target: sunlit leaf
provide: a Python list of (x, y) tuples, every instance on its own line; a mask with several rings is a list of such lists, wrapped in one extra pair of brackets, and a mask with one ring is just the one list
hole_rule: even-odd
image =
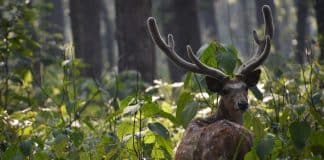
[(202, 62), (207, 65), (213, 67), (217, 67), (218, 65), (216, 58), (216, 51), (218, 46), (217, 42), (213, 41), (214, 42), (211, 42), (202, 46), (198, 51), (199, 58), (201, 61)]
[(134, 105), (130, 105), (125, 108), (123, 112), (124, 115), (131, 114), (135, 114), (138, 110), (139, 112), (140, 106), (141, 108), (140, 104), (136, 104)]
[(117, 130), (117, 134), (120, 140), (121, 139), (125, 136), (125, 135), (133, 133), (133, 128), (135, 127), (137, 127), (133, 125), (133, 122), (129, 121), (125, 121), (121, 122), (119, 125), (118, 123)]

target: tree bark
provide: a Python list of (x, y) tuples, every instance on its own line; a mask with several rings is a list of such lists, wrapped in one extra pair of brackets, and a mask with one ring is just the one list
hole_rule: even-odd
[(50, 22), (49, 26), (47, 26), (47, 31), (53, 33), (58, 33), (63, 34), (64, 32), (64, 16), (63, 5), (61, 0), (45, 0), (45, 2), (50, 3), (51, 3), (53, 7), (52, 8), (44, 17), (44, 20)]
[[(198, 12), (197, 1), (195, 0), (173, 0), (173, 8), (175, 13), (174, 18), (175, 29), (174, 38), (176, 45), (175, 49), (178, 54), (185, 59), (189, 61), (189, 60), (186, 53), (186, 45), (191, 45), (194, 51), (198, 50), (201, 44), (200, 31), (199, 27)], [(184, 75), (186, 71), (183, 69), (175, 65), (170, 63), (169, 66), (171, 80), (176, 81), (181, 81), (183, 76)]]
[[(248, 57), (252, 55), (253, 54), (250, 48), (251, 48), (250, 43), (249, 43), (252, 38), (251, 37), (252, 34), (251, 33), (249, 24), (253, 23), (249, 20), (252, 19), (249, 17), (248, 10), (248, 1), (246, 0), (240, 0), (240, 4), (242, 9), (242, 15), (241, 15), (243, 19), (243, 23), (242, 30), (245, 40), (243, 41), (244, 51), (243, 49), (245, 57)], [(263, 19), (262, 20), (263, 22)]]
[(110, 18), (109, 17), (109, 11), (107, 5), (104, 1), (100, 2), (102, 3), (101, 17), (103, 21), (105, 29), (105, 32), (103, 36), (102, 35), (103, 46), (105, 49), (108, 60), (109, 66), (110, 71), (115, 65), (116, 58), (114, 50), (114, 30), (113, 25)]
[(296, 48), (295, 57), (296, 61), (300, 64), (303, 64), (305, 60), (305, 52), (307, 45), (306, 46), (307, 40), (307, 20), (309, 13), (309, 2), (306, 0), (298, 0), (296, 1), (297, 13), (297, 24), (296, 28), (297, 32), (297, 44)]
[(320, 50), (319, 62), (322, 64), (324, 64), (324, 1), (322, 0), (315, 0), (315, 6), (316, 16), (318, 31), (318, 39)]
[(73, 36), (73, 40), (75, 47), (75, 53), (76, 57), (82, 59), (88, 66), (82, 71), (82, 75), (90, 77), (99, 78), (101, 74), (102, 68), (102, 56), (101, 49), (100, 26), (100, 10), (101, 6), (100, 0), (86, 0), (82, 1), (76, 0), (70, 0), (69, 2), (72, 30)]
[(118, 67), (119, 71), (132, 70), (136, 70), (140, 72), (144, 80), (148, 82), (153, 82), (155, 75), (155, 52), (153, 43), (151, 39), (147, 30), (146, 23), (147, 18), (151, 15), (151, 9), (152, 5), (150, 0), (115, 0), (116, 12), (116, 35), (119, 53)]

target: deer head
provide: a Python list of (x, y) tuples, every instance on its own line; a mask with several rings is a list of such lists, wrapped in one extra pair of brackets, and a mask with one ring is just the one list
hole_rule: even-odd
[(258, 49), (254, 56), (246, 62), (240, 67), (234, 78), (231, 78), (219, 70), (206, 65), (201, 62), (194, 53), (190, 45), (187, 45), (187, 51), (190, 61), (187, 61), (180, 57), (175, 51), (175, 43), (172, 34), (169, 34), (166, 42), (162, 39), (157, 26), (156, 21), (153, 17), (148, 18), (147, 23), (152, 38), (159, 48), (176, 64), (189, 71), (201, 74), (206, 75), (206, 82), (209, 90), (221, 94), (220, 105), (218, 111), (216, 114), (216, 119), (226, 119), (241, 124), (242, 122), (242, 114), (249, 106), (247, 98), (248, 88), (255, 86), (259, 80), (261, 70), (257, 68), (265, 61), (269, 54), (271, 45), (270, 42), (273, 35), (273, 26), (271, 10), (269, 6), (264, 6), (262, 10), (265, 22), (265, 34), (261, 40), (254, 29), (253, 34), (255, 42), (258, 46)]

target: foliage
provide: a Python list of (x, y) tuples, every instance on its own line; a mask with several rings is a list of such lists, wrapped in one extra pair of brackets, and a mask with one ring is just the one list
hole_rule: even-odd
[[(170, 84), (157, 79), (152, 86), (141, 81), (137, 72), (127, 72), (118, 74), (110, 73), (104, 76), (102, 80), (95, 80), (79, 76), (80, 70), (85, 67), (80, 60), (75, 58), (73, 52), (73, 46), (67, 44), (64, 59), (48, 62), (45, 58), (41, 61), (44, 65), (42, 73), (42, 81), (37, 80), (37, 68), (33, 63), (38, 57), (34, 55), (39, 45), (30, 29), (24, 26), (35, 23), (34, 15), (36, 11), (23, 2), (0, 0), (3, 11), (1, 11), (1, 37), (0, 48), (1, 52), (0, 111), (0, 159), (137, 159), (141, 158), (152, 159), (172, 159), (176, 145), (182, 136), (184, 129), (195, 116), (205, 117), (210, 111), (215, 111), (217, 104), (218, 96), (205, 90), (204, 78), (189, 72), (183, 83)], [(323, 112), (324, 100), (323, 95), (324, 67), (312, 61), (312, 53), (308, 53), (309, 63), (301, 66), (290, 63), (280, 66), (271, 66), (272, 62), (263, 69), (262, 79), (257, 88), (252, 89), (255, 96), (250, 96), (251, 109), (244, 116), (245, 127), (251, 130), (255, 135), (253, 149), (246, 155), (245, 159), (323, 159), (324, 153), (324, 126)], [(201, 60), (208, 65), (217, 67), (233, 77), (237, 67), (241, 62), (234, 47), (212, 42), (201, 48), (199, 52)]]

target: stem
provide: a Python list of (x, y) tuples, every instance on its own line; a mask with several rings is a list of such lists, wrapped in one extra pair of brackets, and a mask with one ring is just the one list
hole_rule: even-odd
[(8, 107), (9, 89), (9, 67), (8, 62), (10, 50), (9, 52), (9, 46), (7, 36), (8, 38), (8, 34), (7, 30), (4, 34), (5, 42), (5, 52), (6, 50), (4, 57), (4, 61), (5, 77), (5, 81), (4, 96), (5, 100), (4, 98), (4, 109), (6, 110)]
[(210, 104), (206, 98), (206, 97), (203, 96), (203, 93), (202, 88), (195, 73), (194, 72), (194, 77), (196, 82), (198, 85), (200, 92), (201, 93), (204, 100), (207, 105), (211, 108), (212, 108), (212, 104), (211, 106)]
[(8, 58), (6, 57), (4, 62), (5, 64), (4, 63), (5, 73), (5, 82), (4, 95), (5, 99), (4, 100), (4, 107), (5, 111), (8, 107), (8, 103), (9, 89), (9, 69), (8, 62)]

